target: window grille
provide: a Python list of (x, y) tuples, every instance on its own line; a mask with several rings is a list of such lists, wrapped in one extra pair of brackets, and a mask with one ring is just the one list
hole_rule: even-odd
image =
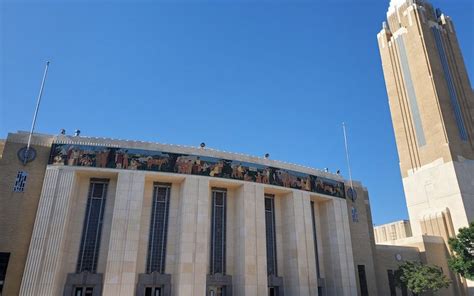
[(14, 185), (13, 190), (15, 192), (24, 192), (25, 187), (28, 174), (27, 172), (23, 171), (19, 171), (17, 174)]
[(82, 234), (79, 257), (77, 264), (77, 272), (79, 273), (85, 271), (95, 273), (97, 268), (98, 255), (99, 253), (102, 228), (108, 184), (108, 179), (91, 179), (90, 183)]
[(359, 217), (357, 208), (353, 207), (351, 209), (352, 221), (355, 222), (359, 222)]
[(171, 184), (165, 184), (155, 183), (153, 193), (152, 209), (150, 225), (148, 249), (147, 266), (147, 273), (157, 272), (161, 273), (165, 273), (165, 266), (166, 250), (168, 226), (170, 196)]
[(265, 210), (266, 240), (267, 262), (267, 275), (273, 275), (277, 276), (277, 256), (276, 249), (275, 220), (274, 199), (274, 195), (265, 195)]
[(226, 260), (226, 199), (227, 193), (226, 189), (218, 189), (214, 188), (212, 191), (212, 205), (211, 228), (211, 251), (210, 274), (217, 274), (215, 273), (225, 274)]

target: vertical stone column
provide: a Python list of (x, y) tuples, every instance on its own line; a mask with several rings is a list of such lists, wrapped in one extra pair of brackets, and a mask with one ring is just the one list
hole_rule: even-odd
[(210, 199), (209, 184), (208, 180), (204, 178), (192, 176), (187, 176), (181, 186), (181, 196), (178, 211), (178, 230), (176, 248), (177, 258), (172, 290), (173, 295), (181, 295), (198, 296), (205, 295), (206, 285), (206, 277), (208, 272), (209, 244), (210, 227), (209, 204)]
[(68, 219), (75, 180), (75, 171), (57, 167), (47, 167), (31, 240), (23, 278), (20, 290), (20, 295), (59, 295), (63, 284), (58, 282), (59, 272), (64, 254), (63, 250), (66, 239), (66, 232), (69, 219)]
[(246, 183), (238, 191), (235, 198), (235, 216), (234, 229), (235, 245), (233, 285), (235, 295), (268, 295), (267, 288), (266, 240), (265, 225), (264, 191), (262, 186)]
[(349, 225), (349, 221), (346, 200), (335, 198), (329, 201), (320, 203), (320, 212), (322, 223), (323, 233), (322, 237), (324, 260), (325, 264), (326, 288), (327, 295), (357, 295), (357, 287), (355, 277), (355, 271)]
[(140, 221), (144, 191), (145, 177), (145, 173), (141, 172), (135, 172), (123, 171), (118, 174), (118, 179), (113, 212), (110, 238), (103, 290), (103, 296), (128, 295), (134, 295), (135, 285), (140, 225)]
[(284, 244), (283, 248), (284, 256), (285, 275), (284, 280), (285, 295), (315, 295), (317, 292), (316, 272), (312, 273), (314, 268), (309, 266), (314, 264), (314, 251), (311, 224), (310, 199), (309, 194), (301, 191), (294, 191), (282, 199), (282, 215), (284, 222), (282, 231)]

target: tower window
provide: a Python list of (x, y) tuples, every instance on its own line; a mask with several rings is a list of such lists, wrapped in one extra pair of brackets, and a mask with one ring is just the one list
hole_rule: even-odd
[(267, 275), (273, 275), (277, 276), (277, 269), (276, 246), (275, 223), (274, 196), (273, 195), (265, 195), (265, 214), (266, 236), (266, 240), (267, 262)]
[(352, 206), (351, 211), (352, 221), (355, 222), (359, 222), (359, 217), (357, 208), (353, 207)]
[(420, 147), (425, 146), (426, 142), (417, 100), (416, 94), (411, 75), (407, 54), (404, 43), (403, 36), (399, 36), (396, 40), (396, 43), (398, 47), (400, 58), (400, 64), (405, 84), (408, 101), (410, 108), (411, 115), (413, 119), (413, 122), (418, 145)]
[(211, 251), (210, 274), (217, 274), (215, 273), (225, 274), (226, 270), (225, 269), (226, 263), (225, 259), (226, 253), (226, 199), (227, 193), (226, 189), (222, 189), (212, 188), (212, 204), (211, 227)]
[(91, 179), (90, 183), (82, 234), (79, 257), (77, 264), (77, 273), (87, 271), (92, 273), (96, 272), (101, 236), (108, 183), (108, 179)]
[(23, 171), (19, 171), (17, 174), (14, 185), (13, 190), (15, 192), (24, 192), (25, 187), (28, 174), (27, 172)]
[(440, 31), (436, 27), (432, 27), (433, 35), (434, 33), (435, 42), (441, 62), (444, 74), (444, 77), (446, 81), (451, 102), (456, 121), (459, 131), (460, 137), (463, 141), (467, 141), (468, 139), (466, 128), (465, 126), (461, 109), (458, 99), (452, 75), (450, 69), (449, 64), (446, 53), (444, 48)]
[(165, 273), (165, 262), (168, 226), (169, 210), (171, 184), (163, 184), (157, 183), (154, 185), (152, 207), (149, 236), (147, 265), (147, 273), (157, 272), (161, 273)]

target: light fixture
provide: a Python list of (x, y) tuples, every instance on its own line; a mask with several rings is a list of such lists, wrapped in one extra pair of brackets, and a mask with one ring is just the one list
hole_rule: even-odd
[(203, 141), (200, 145), (200, 148), (205, 148), (206, 145)]
[(270, 155), (269, 153), (266, 153), (264, 156), (265, 159), (269, 159)]
[(81, 132), (79, 129), (76, 129), (74, 135), (75, 136), (79, 136)]

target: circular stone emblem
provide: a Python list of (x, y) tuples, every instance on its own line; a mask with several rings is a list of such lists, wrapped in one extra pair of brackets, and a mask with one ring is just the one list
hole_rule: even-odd
[(396, 253), (395, 258), (397, 261), (401, 261), (402, 259), (402, 255), (401, 254), (397, 254)]
[(347, 196), (353, 201), (355, 201), (357, 198), (357, 193), (351, 186), (347, 191)]
[(19, 149), (17, 153), (18, 158), (21, 162), (25, 163), (33, 161), (36, 157), (36, 151), (35, 149), (31, 147), (28, 150), (27, 147), (22, 147), (24, 148)]

